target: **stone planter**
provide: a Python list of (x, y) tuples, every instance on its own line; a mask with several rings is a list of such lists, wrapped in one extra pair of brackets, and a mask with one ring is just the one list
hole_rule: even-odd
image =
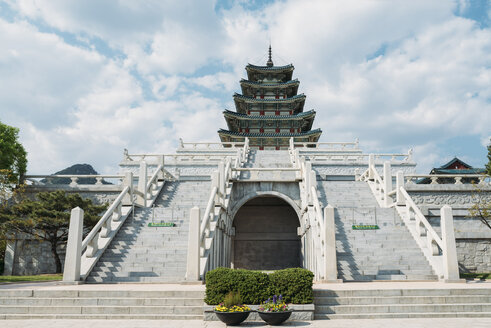
[(238, 325), (247, 319), (251, 311), (239, 312), (224, 312), (214, 311), (219, 320), (226, 324), (227, 325), (233, 326)]
[[(289, 304), (289, 309), (293, 312), (288, 320), (289, 321), (310, 321), (314, 320), (314, 304)], [(206, 303), (203, 307), (204, 321), (215, 321), (219, 320), (215, 312), (214, 311), (215, 305), (206, 305)], [(259, 316), (258, 312), (256, 312), (261, 305), (249, 305), (252, 311), (246, 321), (247, 322), (264, 322)]]
[(259, 315), (267, 324), (272, 325), (280, 325), (289, 318), (292, 313), (292, 311), (275, 312), (265, 312), (257, 311)]

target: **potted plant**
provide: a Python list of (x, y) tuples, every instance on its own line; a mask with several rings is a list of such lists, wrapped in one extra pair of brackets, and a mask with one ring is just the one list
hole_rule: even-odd
[(262, 303), (258, 309), (258, 313), (261, 318), (270, 325), (280, 325), (289, 318), (292, 312), (288, 307), (288, 306), (283, 300), (281, 294), (278, 298), (275, 294), (272, 298), (268, 298), (264, 303)]
[(242, 305), (242, 299), (239, 292), (230, 292), (225, 296), (224, 301), (215, 307), (214, 311), (218, 318), (227, 325), (238, 325), (242, 322), (247, 319), (251, 310), (247, 305)]

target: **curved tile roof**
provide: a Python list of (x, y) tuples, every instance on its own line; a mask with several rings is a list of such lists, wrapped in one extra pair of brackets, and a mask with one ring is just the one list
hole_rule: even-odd
[(294, 69), (294, 66), (291, 64), (286, 65), (282, 66), (260, 66), (254, 65), (249, 63), (246, 67), (246, 71), (248, 69), (266, 71), (277, 71)]
[(263, 102), (289, 102), (297, 100), (305, 100), (306, 97), (303, 93), (289, 98), (284, 99), (266, 99), (254, 98), (235, 93), (233, 97), (236, 98), (242, 99), (247, 101), (260, 103)]
[(260, 138), (262, 137), (266, 138), (270, 138), (272, 137), (281, 138), (298, 137), (314, 135), (322, 133), (321, 129), (317, 129), (306, 132), (298, 133), (245, 133), (237, 132), (221, 129), (217, 131), (220, 134), (225, 134), (234, 136), (249, 137)]
[(254, 81), (243, 79), (242, 78), (240, 82), (241, 84), (245, 84), (263, 87), (269, 87), (284, 86), (300, 84), (300, 82), (296, 79), (284, 82), (272, 83), (266, 83)]
[(304, 112), (294, 115), (249, 115), (241, 113), (234, 112), (229, 110), (226, 110), (223, 112), (225, 116), (230, 116), (243, 119), (258, 120), (280, 120), (299, 119), (306, 118), (310, 116), (315, 116), (316, 112), (313, 110), (308, 111)]

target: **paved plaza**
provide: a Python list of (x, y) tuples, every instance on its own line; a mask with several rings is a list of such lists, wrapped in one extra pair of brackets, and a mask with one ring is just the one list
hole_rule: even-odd
[[(372, 328), (392, 328), (396, 327), (435, 328), (458, 328), (467, 327), (478, 328), (491, 327), (491, 317), (485, 318), (438, 318), (398, 319), (352, 319), (301, 321), (295, 321), (284, 323), (285, 327), (295, 327)], [(223, 323), (216, 321), (188, 320), (86, 320), (66, 319), (40, 320), (32, 319), (30, 320), (2, 320), (0, 326), (4, 328), (23, 327), (42, 328), (46, 327), (53, 328), (63, 328), (67, 327), (74, 328), (89, 327), (94, 328), (111, 326), (121, 328), (155, 328), (160, 327), (192, 328), (196, 327), (215, 328), (226, 327)], [(0, 286), (2, 290), (11, 289), (56, 290), (121, 290), (152, 291), (180, 290), (184, 291), (197, 290), (205, 291), (205, 285), (154, 284), (100, 284), (64, 285), (59, 282), (49, 282), (46, 283), (6, 284)], [(314, 284), (314, 289), (347, 290), (371, 290), (407, 288), (412, 289), (460, 289), (465, 288), (474, 289), (478, 288), (491, 289), (491, 282), (471, 282), (464, 283), (416, 282), (380, 282), (356, 283)], [(240, 326), (245, 327), (267, 327), (268, 325), (261, 322), (247, 322)]]
[[(426, 318), (424, 319), (375, 319), (337, 320), (318, 320), (310, 322), (289, 322), (284, 324), (285, 327), (310, 327), (314, 328), (321, 327), (344, 328), (454, 328), (463, 328), (467, 327), (480, 328), (487, 328), (491, 327), (491, 318)], [(227, 327), (222, 322), (206, 322), (199, 320), (190, 320), (186, 321), (174, 320), (89, 320), (6, 320), (1, 322), (3, 328), (25, 327), (30, 328), (80, 328), (89, 326), (92, 328), (105, 328), (109, 326), (121, 328), (194, 328), (200, 327), (209, 328), (218, 328)], [(259, 322), (242, 323), (239, 327), (269, 327), (269, 325)]]

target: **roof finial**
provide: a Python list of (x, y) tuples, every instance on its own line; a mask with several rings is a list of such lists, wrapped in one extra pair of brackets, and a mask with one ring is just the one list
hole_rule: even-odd
[(271, 43), (269, 46), (269, 57), (267, 62), (267, 66), (270, 67), (274, 66), (273, 65), (272, 56)]

